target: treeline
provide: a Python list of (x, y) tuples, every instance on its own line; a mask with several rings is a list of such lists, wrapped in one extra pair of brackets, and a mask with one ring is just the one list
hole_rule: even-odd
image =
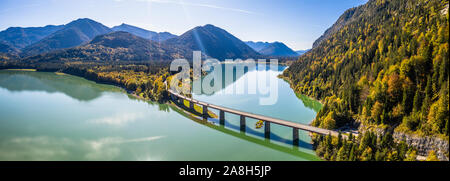
[(29, 63), (17, 61), (15, 62), (1, 62), (0, 69), (13, 68), (30, 68), (37, 69), (37, 71), (60, 72), (78, 76), (101, 83), (111, 84), (122, 87), (131, 93), (135, 94), (140, 97), (154, 101), (163, 102), (167, 100), (168, 96), (164, 82), (170, 75), (168, 68), (168, 64), (159, 62), (157, 63), (129, 62), (106, 62), (102, 63), (96, 62), (67, 62), (63, 63), (55, 62), (41, 62)]
[[(316, 154), (326, 160), (335, 161), (417, 161), (417, 151), (413, 148), (409, 146), (403, 141), (395, 142), (391, 133), (389, 132), (381, 136), (369, 131), (355, 138), (351, 133), (347, 138), (343, 138), (341, 134), (337, 137), (333, 137), (329, 135), (313, 135), (313, 144), (316, 149)], [(428, 154), (427, 160), (432, 161), (439, 161), (434, 151), (433, 151)]]

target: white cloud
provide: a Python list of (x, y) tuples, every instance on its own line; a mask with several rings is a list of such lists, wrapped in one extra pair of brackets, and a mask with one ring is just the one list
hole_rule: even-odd
[(141, 142), (147, 142), (156, 140), (166, 137), (164, 136), (155, 136), (130, 139), (125, 139), (121, 137), (107, 137), (96, 139), (82, 140), (60, 137), (38, 136), (36, 137), (17, 137), (0, 141), (0, 160), (113, 160), (122, 155), (123, 156), (121, 144)]
[(88, 122), (103, 124), (107, 124), (111, 125), (120, 126), (129, 123), (133, 122), (137, 119), (143, 118), (145, 114), (141, 113), (118, 113), (120, 114), (113, 115), (113, 116), (95, 119), (89, 120)]

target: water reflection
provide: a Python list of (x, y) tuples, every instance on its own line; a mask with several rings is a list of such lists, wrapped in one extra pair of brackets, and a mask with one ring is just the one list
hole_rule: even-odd
[(102, 84), (98, 84), (94, 82), (85, 80), (85, 79), (79, 77), (63, 75), (56, 75), (55, 73), (47, 72), (16, 71), (10, 70), (0, 70), (0, 87), (4, 88), (12, 92), (31, 91), (44, 91), (50, 93), (60, 92), (64, 94), (80, 101), (89, 101), (98, 98), (101, 94), (101, 93), (106, 91), (111, 92), (118, 92), (123, 90), (114, 86)]
[(80, 160), (113, 160), (121, 154), (121, 147), (131, 143), (139, 143), (156, 141), (165, 138), (165, 136), (155, 136), (131, 139), (125, 139), (121, 137), (106, 137), (98, 139), (88, 140), (82, 139), (80, 140), (62, 137), (37, 136), (35, 137), (15, 137), (8, 139), (2, 138), (0, 142), (0, 160)]

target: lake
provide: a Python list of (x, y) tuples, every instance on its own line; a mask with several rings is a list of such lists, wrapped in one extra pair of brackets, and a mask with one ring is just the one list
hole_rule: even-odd
[[(225, 126), (219, 126), (217, 119), (202, 120), (183, 111), (172, 105), (155, 103), (134, 98), (118, 87), (96, 83), (79, 77), (68, 75), (59, 75), (55, 73), (8, 70), (0, 70), (0, 160), (188, 160), (316, 160), (320, 160), (311, 148), (310, 138), (306, 132), (300, 131), (300, 147), (291, 145), (292, 129), (274, 125), (271, 128), (271, 140), (263, 139), (263, 130), (255, 127), (256, 120), (247, 119), (247, 129), (245, 133), (239, 131), (239, 117), (227, 113)], [(208, 95), (204, 94), (193, 94), (194, 98), (200, 100), (240, 110), (307, 124), (313, 120), (321, 104), (301, 95), (297, 96), (284, 80), (277, 78), (278, 100), (275, 104), (266, 106), (258, 105), (258, 100), (261, 94), (225, 95), (217, 93)], [(250, 69), (242, 76), (237, 78), (228, 87), (259, 73), (256, 69)], [(279, 67), (278, 71), (262, 70), (269, 71), (269, 76), (277, 76), (286, 67)]]

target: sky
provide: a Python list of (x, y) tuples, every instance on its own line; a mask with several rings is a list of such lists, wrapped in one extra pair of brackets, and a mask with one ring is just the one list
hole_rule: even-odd
[(89, 18), (111, 27), (125, 23), (153, 31), (162, 32), (166, 31), (174, 34), (179, 35), (197, 26), (202, 26), (206, 24), (212, 24), (225, 30), (244, 41), (262, 41), (266, 42), (281, 41), (294, 50), (303, 50), (311, 48), (314, 41), (323, 34), (323, 32), (333, 24), (345, 10), (366, 3), (368, 0), (0, 0), (0, 32), (10, 27), (37, 27), (51, 24), (55, 25), (66, 24), (79, 18)]

